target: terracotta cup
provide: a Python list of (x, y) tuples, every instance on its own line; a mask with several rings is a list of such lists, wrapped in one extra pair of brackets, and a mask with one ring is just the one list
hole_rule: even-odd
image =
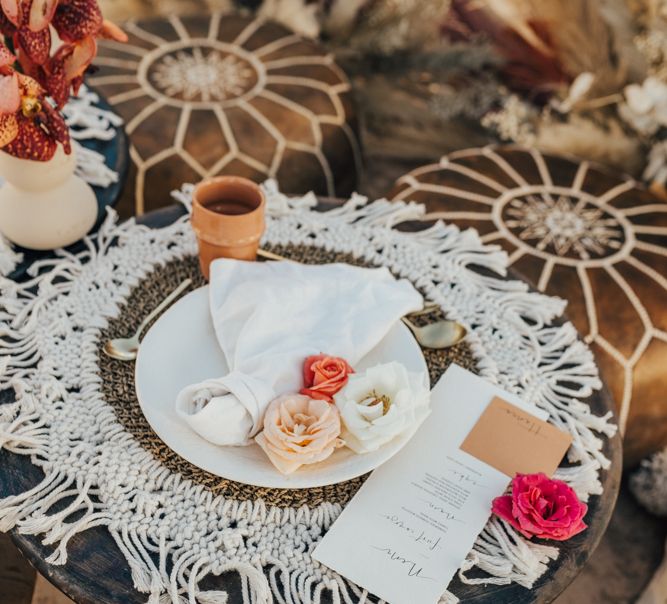
[(200, 265), (205, 278), (209, 279), (210, 262), (221, 257), (245, 260), (255, 260), (260, 240), (265, 228), (264, 214), (266, 201), (263, 192), (257, 184), (245, 178), (232, 176), (220, 176), (204, 180), (196, 186), (193, 194), (192, 215), (192, 225), (198, 240)]

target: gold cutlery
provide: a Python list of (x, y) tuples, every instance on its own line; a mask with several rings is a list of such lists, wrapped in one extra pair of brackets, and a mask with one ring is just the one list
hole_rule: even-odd
[(191, 284), (192, 280), (187, 278), (159, 304), (142, 322), (133, 336), (126, 338), (120, 338), (107, 341), (103, 348), (104, 352), (110, 357), (118, 360), (125, 361), (135, 360), (140, 346), (140, 337), (142, 333), (149, 324), (155, 318), (176, 300)]
[(417, 326), (404, 316), (401, 320), (410, 330), (419, 344), (424, 348), (437, 349), (445, 349), (454, 346), (463, 340), (467, 334), (466, 327), (455, 321), (442, 319), (423, 326)]

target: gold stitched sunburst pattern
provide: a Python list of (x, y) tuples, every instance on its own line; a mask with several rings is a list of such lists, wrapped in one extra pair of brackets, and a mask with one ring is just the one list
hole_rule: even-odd
[(168, 98), (195, 104), (199, 103), (203, 104), (213, 101), (223, 102), (240, 97), (249, 92), (258, 80), (258, 74), (250, 62), (231, 51), (224, 52), (219, 47), (202, 45), (184, 50), (170, 51), (151, 65), (147, 79), (156, 90), (156, 95), (164, 94)]
[(581, 260), (607, 256), (621, 249), (626, 238), (620, 220), (608, 211), (596, 205), (595, 199), (588, 199), (580, 192), (560, 192), (554, 187), (543, 187), (530, 194), (521, 194), (511, 199), (501, 210), (501, 219), (513, 235), (538, 250), (548, 252), (557, 261), (563, 258), (575, 258)]
[(285, 191), (302, 193), (310, 189), (328, 196), (350, 194), (362, 166), (348, 79), (329, 54), (312, 41), (306, 40), (274, 23), (233, 15), (214, 14), (210, 17), (172, 17), (160, 20), (128, 23), (123, 26), (130, 39), (126, 45), (103, 40), (95, 64), (99, 71), (87, 79), (88, 84), (106, 95), (113, 108), (124, 117), (130, 138), (136, 214), (169, 202), (168, 192), (186, 181), (193, 182), (222, 173), (241, 175), (259, 181), (275, 176)]
[(664, 419), (664, 403), (659, 395), (667, 351), (667, 205), (640, 188), (631, 178), (617, 178), (588, 164), (546, 155), (532, 149), (487, 147), (456, 152), (400, 178), (390, 198), (425, 202), (429, 211), (423, 220), (442, 219), (478, 229), (484, 243), (499, 243), (508, 253), (511, 265), (534, 282), (541, 291), (568, 299), (568, 314), (587, 341), (592, 344), (617, 401), (622, 429), (632, 423), (646, 443), (649, 438), (666, 439), (667, 429), (657, 427)]

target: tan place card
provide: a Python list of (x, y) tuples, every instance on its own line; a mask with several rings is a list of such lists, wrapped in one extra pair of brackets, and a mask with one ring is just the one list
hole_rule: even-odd
[(542, 472), (551, 477), (557, 468), (572, 442), (572, 437), (554, 426), (496, 396), (487, 407), (460, 447), (460, 449), (508, 476), (513, 477), (518, 473), (527, 474)]

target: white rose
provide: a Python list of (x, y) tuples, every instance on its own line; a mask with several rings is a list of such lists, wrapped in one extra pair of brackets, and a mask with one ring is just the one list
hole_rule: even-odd
[(641, 134), (651, 135), (656, 133), (661, 126), (667, 126), (667, 84), (654, 77), (649, 77), (641, 84), (631, 84), (625, 87), (625, 103), (620, 104), (618, 109), (622, 118)]
[(334, 396), (334, 401), (339, 410), (343, 424), (341, 436), (347, 446), (358, 454), (370, 452), (376, 450), (397, 436), (416, 427), (429, 414), (430, 392), (426, 384), (426, 375), (419, 373), (410, 373), (399, 363), (394, 362), (370, 368), (364, 373), (351, 374), (345, 387)]

